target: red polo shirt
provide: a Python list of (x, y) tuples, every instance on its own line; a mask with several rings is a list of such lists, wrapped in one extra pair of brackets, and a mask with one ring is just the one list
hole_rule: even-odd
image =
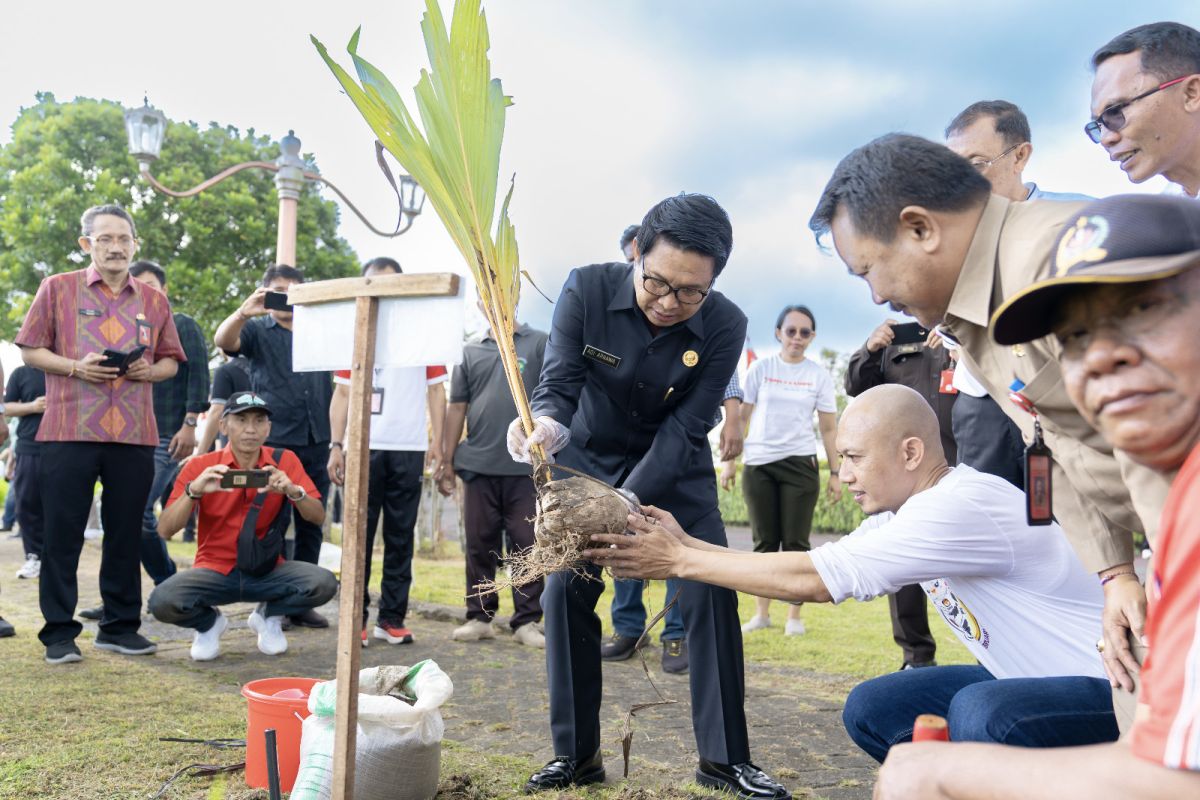
[[(209, 569), (228, 575), (236, 566), (238, 536), (249, 509), (258, 493), (257, 489), (231, 489), (204, 495), (195, 503), (199, 508), (197, 535), (198, 550), (192, 567)], [(235, 469), (239, 468), (231, 447), (193, 458), (185, 464), (176, 480), (168, 505), (177, 501), (184, 494), (184, 488), (209, 466), (223, 464)], [(303, 488), (311, 498), (322, 499), (298, 458), (292, 451), (284, 449), (278, 464), (271, 458), (272, 448), (262, 447), (255, 467), (260, 469), (268, 465), (279, 466), (293, 483)], [(255, 525), (257, 536), (262, 539), (287, 499), (278, 493), (267, 493)]]

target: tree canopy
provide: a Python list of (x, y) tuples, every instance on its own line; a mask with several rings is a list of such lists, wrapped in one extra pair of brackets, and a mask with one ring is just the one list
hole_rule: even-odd
[[(112, 101), (81, 99), (60, 104), (50, 93), (39, 93), (35, 105), (23, 109), (13, 126), (11, 143), (0, 148), (0, 337), (13, 338), (43, 277), (81, 267), (88, 263), (78, 244), (80, 215), (90, 206), (116, 202), (131, 211), (141, 243), (136, 258), (154, 260), (166, 270), (172, 306), (195, 317), (207, 335), (242, 301), (274, 259), (279, 204), (271, 172), (248, 169), (191, 198), (177, 199), (159, 195), (138, 178), (138, 163), (128, 154), (122, 106)], [(169, 122), (160, 159), (153, 167), (154, 174), (166, 187), (187, 189), (227, 167), (244, 161), (275, 161), (279, 147), (268, 137), (213, 123), (203, 129), (195, 123)], [(313, 184), (306, 184), (298, 205), (297, 264), (310, 280), (357, 275), (358, 257), (337, 232), (339, 210), (335, 203), (322, 198)]]

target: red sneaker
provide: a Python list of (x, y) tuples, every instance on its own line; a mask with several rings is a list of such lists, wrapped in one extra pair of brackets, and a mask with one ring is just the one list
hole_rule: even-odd
[(413, 636), (410, 630), (403, 626), (385, 622), (379, 622), (375, 627), (373, 633), (374, 638), (386, 641), (392, 644), (408, 644), (413, 642)]
[(361, 632), (361, 646), (365, 648), (368, 647), (369, 643), (368, 633), (366, 628), (363, 628)]

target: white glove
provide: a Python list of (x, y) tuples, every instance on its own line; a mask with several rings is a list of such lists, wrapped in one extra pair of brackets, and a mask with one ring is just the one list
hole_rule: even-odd
[(532, 464), (531, 447), (535, 444), (541, 444), (548, 457), (562, 450), (570, 440), (570, 430), (549, 416), (542, 416), (535, 419), (534, 433), (527, 437), (520, 417), (515, 419), (508, 428), (506, 440), (508, 452), (514, 461)]

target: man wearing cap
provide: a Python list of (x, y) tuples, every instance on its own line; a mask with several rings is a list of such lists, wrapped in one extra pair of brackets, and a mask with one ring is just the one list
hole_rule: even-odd
[(246, 622), (257, 634), (258, 649), (268, 655), (284, 653), (288, 644), (282, 630), (283, 616), (303, 613), (329, 602), (338, 587), (333, 574), (315, 564), (282, 560), (282, 527), (286, 527), (285, 502), (290, 503), (302, 519), (319, 526), (325, 517), (323, 502), (297, 456), (289, 450), (263, 446), (270, 433), (272, 411), (260, 395), (248, 392), (231, 397), (222, 415), (222, 428), (230, 443), (224, 449), (192, 458), (181, 469), (168, 503), (158, 520), (159, 534), (166, 540), (183, 528), (195, 507), (199, 508), (196, 557), (192, 569), (177, 573), (156, 587), (149, 599), (149, 610), (158, 620), (194, 629), (191, 659), (202, 662), (218, 657), (221, 635), (230, 624), (216, 606), (237, 602), (260, 603)]
[(1050, 334), (1060, 345), (1066, 390), (1080, 411), (1122, 454), (1173, 482), (1165, 504), (1148, 589), (1150, 604), (1146, 633), (1150, 652), (1141, 673), (1141, 694), (1131, 734), (1115, 744), (1063, 749), (1050, 754), (994, 746), (902, 745), (892, 750), (880, 774), (876, 800), (953, 799), (1087, 800), (1106, 796), (1145, 800), (1200, 796), (1200, 705), (1197, 701), (1197, 654), (1200, 650), (1200, 410), (1200, 350), (1194, 345), (1200, 310), (1200, 222), (1200, 207), (1186, 198), (1128, 195), (1107, 198), (1082, 208), (1057, 241), (1053, 275), (1009, 299), (992, 319), (997, 342), (1020, 343)]
[(1133, 184), (1140, 184), (1160, 174), (1190, 197), (1196, 197), (1200, 187), (1200, 31), (1178, 22), (1157, 22), (1127, 30), (1097, 50), (1092, 57), (1094, 76), (1091, 95), (1092, 120), (1084, 127), (1089, 138), (1102, 146)]
[(1161, 509), (1163, 481), (1145, 469), (1118, 463), (1110, 446), (1069, 401), (1058, 364), (1061, 348), (1049, 338), (1014, 347), (997, 345), (988, 334), (989, 318), (1000, 302), (1049, 273), (1057, 235), (1064, 225), (1073, 223), (1082, 203), (1015, 203), (991, 193), (991, 185), (970, 163), (941, 145), (907, 134), (888, 134), (854, 151), (838, 165), (809, 224), (819, 236), (832, 231), (834, 246), (852, 274), (866, 279), (876, 302), (910, 314), (926, 325), (937, 324), (961, 345), (961, 359), (1021, 429), (1028, 443), (1034, 440), (1034, 417), (1013, 404), (1008, 391), (1014, 385), (1026, 406), (1036, 412), (1053, 458), (1052, 511), (1087, 569), (1097, 574), (1105, 589), (1105, 664), (1113, 684), (1132, 690), (1137, 664), (1127, 644), (1127, 629), (1141, 636), (1146, 595), (1136, 583), (1112, 578), (1133, 570), (1133, 531), (1153, 532)]

